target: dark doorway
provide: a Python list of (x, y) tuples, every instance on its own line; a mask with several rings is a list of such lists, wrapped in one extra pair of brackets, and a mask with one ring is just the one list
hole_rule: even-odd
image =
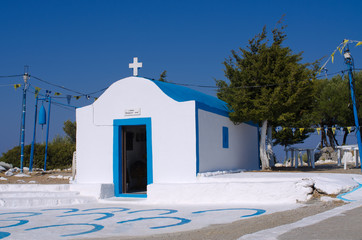
[(142, 194), (146, 194), (147, 188), (147, 155), (146, 132), (146, 125), (134, 125), (130, 126), (123, 126), (122, 129), (122, 193)]

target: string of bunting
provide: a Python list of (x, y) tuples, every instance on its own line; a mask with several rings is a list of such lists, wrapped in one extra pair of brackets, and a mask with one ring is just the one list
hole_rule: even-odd
[(362, 41), (352, 40), (346, 39), (341, 43), (340, 43), (332, 53), (325, 63), (324, 63), (320, 69), (319, 68), (318, 74), (321, 74), (321, 72), (325, 67), (330, 60), (333, 64), (334, 62), (334, 56), (337, 50), (338, 51), (339, 51), (342, 56), (342, 54), (343, 50), (349, 42), (350, 43), (356, 43), (355, 47), (360, 46), (362, 45)]
[[(77, 100), (84, 96), (88, 101), (91, 97), (90, 95), (79, 95), (75, 96), (71, 95), (67, 95), (64, 97), (62, 97), (67, 99), (68, 104), (70, 104), (72, 98), (75, 98)], [(34, 87), (35, 89), (35, 99), (38, 96), (41, 90), (42, 89), (38, 87)], [(58, 97), (62, 95), (62, 93), (58, 92), (54, 92), (53, 96)], [(20, 86), (15, 86), (14, 84), (15, 89), (16, 89), (21, 86), (20, 84), (15, 84)], [(45, 90), (48, 91), (48, 96), (52, 95), (51, 94), (51, 91)], [(95, 101), (99, 98), (95, 97), (94, 96), (94, 101)]]
[(305, 128), (286, 127), (277, 126), (275, 129), (276, 132), (280, 132), (286, 130), (291, 129), (293, 136), (297, 130), (298, 130), (300, 134), (303, 134), (304, 130), (310, 130), (317, 131), (317, 132), (319, 136), (322, 130), (326, 132), (330, 129), (332, 130), (333, 134), (336, 134), (336, 131), (339, 130), (343, 130), (346, 128), (349, 134), (357, 128), (355, 126), (341, 127), (327, 127)]

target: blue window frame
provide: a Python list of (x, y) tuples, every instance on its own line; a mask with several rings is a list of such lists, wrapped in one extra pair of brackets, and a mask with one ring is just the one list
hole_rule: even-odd
[(223, 127), (222, 130), (222, 134), (223, 148), (229, 148), (229, 134), (228, 127)]

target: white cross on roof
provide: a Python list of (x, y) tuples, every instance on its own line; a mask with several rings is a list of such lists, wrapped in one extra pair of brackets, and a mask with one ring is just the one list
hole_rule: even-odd
[(142, 62), (138, 62), (138, 57), (134, 57), (133, 59), (133, 63), (131, 63), (129, 64), (129, 68), (133, 68), (133, 76), (138, 76), (138, 68), (141, 68), (142, 66)]

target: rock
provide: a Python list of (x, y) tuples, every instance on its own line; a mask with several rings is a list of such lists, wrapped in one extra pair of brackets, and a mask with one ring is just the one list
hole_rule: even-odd
[(7, 181), (9, 179), (2, 177), (0, 177), (0, 180), (3, 181)]
[(29, 177), (31, 176), (23, 173), (19, 173), (19, 174), (14, 175), (14, 177)]
[(32, 184), (36, 184), (38, 182), (34, 181), (30, 181), (27, 183)]
[(0, 166), (4, 167), (6, 170), (11, 169), (9, 168), (13, 168), (13, 166), (14, 165), (10, 164), (4, 162), (0, 162)]
[(1, 171), (6, 171), (7, 169), (2, 166), (0, 166), (0, 171), (3, 172)]
[(15, 174), (11, 171), (9, 169), (6, 173), (5, 171), (5, 175), (8, 176), (12, 176)]
[(325, 202), (339, 201), (339, 199), (334, 198), (327, 196), (322, 196), (320, 199), (320, 201)]
[(320, 150), (320, 155), (319, 160), (329, 160), (336, 161), (337, 163), (338, 159), (338, 155), (337, 151), (333, 151), (335, 150), (331, 147), (325, 147)]

